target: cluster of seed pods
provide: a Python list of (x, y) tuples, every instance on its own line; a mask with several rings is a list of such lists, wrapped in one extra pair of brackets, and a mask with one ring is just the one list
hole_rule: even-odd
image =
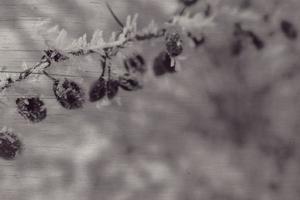
[[(110, 100), (114, 98), (118, 93), (120, 88), (126, 91), (135, 91), (142, 88), (142, 85), (137, 77), (144, 74), (147, 70), (146, 66), (146, 62), (143, 56), (138, 53), (136, 53), (128, 57), (123, 60), (124, 73), (120, 74), (116, 77), (111, 77), (111, 66), (107, 61), (109, 57), (104, 57), (101, 62), (102, 68), (102, 73), (98, 79), (92, 84), (88, 93), (89, 101), (94, 102), (98, 101), (106, 97)], [(82, 108), (86, 100), (84, 91), (80, 85), (74, 81), (70, 80), (66, 78), (62, 79), (57, 79), (51, 76), (46, 72), (43, 73), (53, 81), (52, 87), (53, 93), (58, 103), (64, 108), (69, 110)], [(168, 33), (165, 37), (165, 50), (159, 53), (159, 55), (153, 60), (153, 66), (154, 74), (158, 76), (167, 73), (175, 72), (175, 62), (172, 60), (183, 52), (182, 41), (178, 33)], [(33, 123), (37, 123), (43, 121), (47, 115), (47, 109), (43, 101), (38, 97), (22, 97), (16, 99), (16, 104), (18, 113), (27, 120)], [(63, 57), (54, 53), (54, 51), (49, 50), (44, 52), (56, 62)]]
[[(90, 87), (89, 94), (88, 92), (90, 102), (95, 102), (100, 100), (106, 97), (110, 100), (114, 98), (118, 94), (119, 88), (120, 88), (126, 91), (134, 91), (142, 88), (142, 86), (136, 75), (138, 73), (143, 75), (146, 71), (145, 61), (141, 54), (134, 54), (133, 56), (129, 57), (124, 60), (124, 68), (126, 72), (115, 77), (111, 77), (111, 67), (107, 65), (106, 61), (101, 61), (103, 70), (101, 75)], [(45, 72), (43, 73), (53, 81), (52, 87), (53, 93), (58, 103), (65, 109), (70, 110), (82, 108), (86, 100), (85, 93), (81, 86), (77, 83), (67, 78), (61, 79), (57, 79)], [(44, 102), (38, 97), (20, 97), (15, 100), (18, 113), (24, 118), (29, 121), (33, 123), (37, 123), (42, 121), (46, 118), (47, 114), (47, 109)], [(60, 56), (55, 56), (54, 59), (60, 59)], [(107, 76), (104, 75), (107, 70)], [(46, 54), (49, 53), (47, 50)]]
[[(126, 72), (115, 77), (111, 77), (111, 66), (107, 65), (106, 58), (102, 63), (102, 73), (100, 77), (93, 83), (89, 92), (89, 99), (92, 103), (100, 100), (104, 98), (105, 96), (109, 99), (113, 99), (117, 94), (120, 88), (126, 91), (134, 91), (142, 88), (142, 86), (136, 77), (136, 73), (143, 74), (146, 72), (146, 67), (144, 58), (139, 54), (135, 54), (130, 57), (123, 60), (124, 68)], [(106, 68), (108, 68), (108, 75), (105, 77)]]
[[(123, 60), (124, 73), (113, 77), (111, 74), (111, 68), (109, 60), (112, 59), (108, 56), (102, 56), (101, 64), (102, 68), (102, 73), (98, 79), (93, 82), (88, 93), (88, 98), (90, 102), (96, 102), (106, 97), (110, 100), (114, 98), (118, 93), (120, 88), (126, 91), (135, 91), (143, 87), (138, 78), (139, 75), (143, 75), (147, 70), (146, 66), (146, 62), (143, 56), (139, 53), (135, 53)], [(80, 85), (74, 81), (70, 80), (66, 78), (60, 79), (55, 78), (44, 71), (44, 74), (53, 81), (52, 88), (55, 98), (62, 107), (69, 110), (82, 108), (86, 100), (84, 91)], [(153, 70), (155, 75), (158, 76), (162, 75), (166, 73), (171, 73), (175, 72), (175, 58), (183, 52), (183, 43), (179, 33), (175, 32), (165, 33), (165, 50), (159, 53), (157, 57), (154, 58), (153, 65)], [(38, 97), (22, 97), (16, 99), (16, 105), (19, 114), (27, 120), (33, 123), (38, 123), (45, 119), (47, 115), (47, 109), (43, 101)], [(56, 63), (60, 60), (65, 60), (64, 56), (54, 50), (45, 50), (45, 55)]]

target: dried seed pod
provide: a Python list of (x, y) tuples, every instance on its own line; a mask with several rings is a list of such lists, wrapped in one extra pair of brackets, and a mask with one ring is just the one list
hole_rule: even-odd
[(136, 55), (136, 60), (137, 60), (139, 64), (137, 69), (135, 69), (141, 73), (147, 72), (146, 71), (146, 69), (145, 60), (143, 56), (139, 54)]
[(293, 40), (297, 39), (298, 35), (298, 33), (294, 25), (290, 22), (286, 20), (282, 20), (280, 25), (281, 27), (281, 29), (284, 34), (288, 39)]
[(0, 134), (0, 157), (6, 160), (10, 160), (14, 159), (17, 155), (21, 153), (22, 148), (22, 144), (18, 137), (14, 133), (7, 131), (1, 131)]
[(165, 39), (166, 43), (166, 49), (170, 56), (175, 56), (173, 57), (180, 55), (182, 53), (183, 49), (182, 43), (183, 43), (179, 34), (175, 32), (176, 33), (169, 33), (167, 34)]
[(168, 72), (175, 72), (175, 66), (172, 66), (171, 59), (170, 55), (166, 52), (164, 51), (160, 53), (154, 60), (153, 66), (153, 70), (155, 75), (158, 76), (162, 75)]
[(124, 74), (124, 75), (119, 77), (119, 85), (123, 90), (130, 91), (134, 91), (142, 88), (142, 87), (139, 82), (136, 78), (132, 77), (128, 74)]
[(62, 61), (67, 59), (69, 58), (63, 55), (59, 52), (57, 50), (53, 50), (49, 49), (51, 50), (46, 50), (44, 51), (47, 56), (56, 62)]
[(92, 103), (93, 102), (97, 101), (103, 98), (104, 96), (105, 98), (106, 92), (106, 80), (104, 78), (100, 77), (97, 81), (95, 81), (91, 87), (89, 94), (89, 99)]
[(119, 87), (119, 81), (117, 80), (111, 79), (109, 80), (108, 80), (106, 85), (107, 95), (108, 99), (112, 99), (113, 98), (117, 95)]
[(47, 115), (47, 110), (45, 106), (44, 107), (44, 102), (37, 97), (34, 97), (30, 98), (18, 98), (17, 97), (16, 102), (18, 113), (26, 119), (34, 123), (40, 122), (41, 121), (45, 119)]
[(190, 6), (196, 3), (197, 3), (198, 0), (180, 0), (181, 4), (182, 3), (186, 6)]
[(124, 60), (124, 65), (125, 69), (129, 72), (137, 72), (144, 73), (146, 72), (145, 59), (139, 54), (137, 54), (132, 57), (128, 58)]
[(65, 79), (64, 81), (58, 80), (54, 81), (53, 88), (54, 93), (57, 100), (64, 108), (69, 109), (77, 109), (82, 107), (84, 102), (85, 102), (84, 95), (84, 93), (82, 89), (76, 82)]

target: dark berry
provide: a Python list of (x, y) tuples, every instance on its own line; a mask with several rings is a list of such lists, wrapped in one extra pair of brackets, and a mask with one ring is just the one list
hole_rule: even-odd
[(168, 53), (172, 56), (177, 56), (181, 54), (183, 50), (182, 41), (180, 35), (177, 33), (170, 33), (168, 34), (167, 34), (165, 39), (166, 41), (166, 49)]
[(110, 79), (112, 80), (108, 80), (106, 86), (107, 91), (107, 95), (108, 99), (111, 99), (115, 97), (118, 92), (119, 86), (119, 82), (118, 80)]
[(132, 77), (128, 74), (124, 74), (124, 75), (119, 77), (119, 85), (123, 90), (130, 91), (134, 91), (142, 88), (142, 87), (139, 82), (136, 78)]
[(175, 66), (172, 66), (171, 63), (171, 58), (169, 54), (166, 52), (164, 51), (160, 53), (154, 60), (153, 66), (153, 70), (155, 75), (158, 76), (162, 75), (168, 72), (175, 72)]
[(53, 85), (53, 89), (55, 96), (57, 100), (64, 108), (69, 109), (77, 109), (82, 107), (84, 102), (85, 102), (84, 95), (84, 93), (81, 87), (75, 82), (65, 79), (64, 81), (60, 81), (60, 80), (55, 81)]
[(91, 87), (89, 94), (89, 98), (91, 102), (94, 102), (99, 100), (103, 98), (104, 96), (105, 98), (106, 92), (106, 80), (104, 78), (100, 77), (97, 81), (95, 81)]
[(0, 134), (0, 157), (6, 160), (11, 160), (13, 159), (18, 155), (16, 154), (20, 154), (22, 148), (22, 144), (18, 137), (13, 133), (8, 131), (1, 131)]
[(182, 3), (186, 6), (190, 6), (196, 3), (197, 3), (198, 0), (180, 0), (181, 4)]
[(293, 40), (297, 39), (298, 34), (296, 29), (294, 25), (290, 22), (286, 20), (282, 20), (280, 25), (281, 27), (281, 29), (284, 34), (288, 39)]
[(17, 98), (16, 101), (17, 109), (20, 115), (32, 122), (35, 123), (39, 122), (46, 118), (47, 114), (47, 110), (45, 106), (44, 107), (44, 102), (37, 97), (33, 97), (31, 98)]

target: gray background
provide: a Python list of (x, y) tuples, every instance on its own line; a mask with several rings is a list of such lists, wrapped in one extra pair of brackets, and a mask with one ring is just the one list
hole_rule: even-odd
[[(271, 16), (270, 22), (266, 23), (261, 20), (245, 22), (246, 26), (252, 29), (264, 39), (266, 46), (262, 51), (257, 51), (250, 44), (239, 58), (232, 58), (229, 54), (230, 43), (232, 39), (232, 23), (239, 19), (235, 17), (218, 17), (217, 26), (206, 30), (208, 37), (205, 47), (193, 50), (186, 46), (184, 53), (185, 60), (180, 61), (182, 71), (178, 73), (160, 78), (155, 78), (150, 70), (146, 77), (144, 89), (133, 93), (120, 92), (118, 100), (97, 110), (96, 105), (89, 103), (81, 110), (67, 111), (59, 106), (55, 100), (51, 91), (51, 82), (42, 76), (35, 82), (30, 80), (14, 87), (1, 97), (4, 103), (1, 107), (0, 125), (11, 127), (22, 138), (25, 148), (22, 154), (14, 161), (0, 160), (0, 199), (7, 200), (44, 200), (51, 199), (90, 200), (94, 199), (113, 200), (141, 199), (148, 200), (198, 200), (202, 199), (227, 200), (241, 199), (250, 200), (296, 200), (300, 197), (299, 110), (299, 45), (299, 41), (290, 41), (280, 32), (279, 21), (283, 18), (290, 20), (300, 29), (299, 0), (278, 1), (272, 0), (253, 0), (249, 8), (259, 17), (267, 13)], [(66, 29), (71, 36), (78, 37), (85, 33), (90, 37), (95, 29), (103, 29), (106, 35), (118, 28), (101, 0), (0, 0), (0, 66), (12, 71), (20, 71), (23, 60), (30, 66), (40, 59), (42, 49), (46, 48), (44, 41), (36, 32), (36, 25), (42, 21), (48, 20)], [(109, 0), (111, 5), (123, 21), (127, 14), (139, 13), (141, 27), (152, 19), (160, 23), (166, 20), (180, 5), (174, 0)], [(82, 83), (83, 87), (87, 90), (89, 85), (99, 74), (98, 62), (92, 58), (73, 59), (57, 66), (50, 73), (74, 75), (73, 79)], [(48, 117), (41, 123), (31, 124), (17, 114), (14, 103), (16, 96), (34, 94), (41, 95), (48, 107)], [(153, 58), (163, 46), (159, 43), (146, 43), (137, 47), (145, 53), (149, 68)], [(239, 8), (244, 1), (226, 0), (217, 7), (228, 6)], [(134, 52), (135, 46), (129, 50)]]

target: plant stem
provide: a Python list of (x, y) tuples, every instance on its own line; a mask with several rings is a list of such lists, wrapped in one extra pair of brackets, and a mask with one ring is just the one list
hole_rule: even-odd
[(106, 69), (106, 65), (107, 59), (105, 56), (102, 56), (103, 60), (101, 60), (102, 72), (100, 78), (103, 78), (105, 74)]
[(49, 78), (50, 79), (54, 81), (55, 81), (59, 80), (55, 78), (48, 73), (44, 70), (43, 69), (43, 74)]
[(113, 11), (108, 2), (105, 2), (106, 6), (113, 17), (118, 24), (121, 28), (124, 28), (124, 25), (123, 24)]

